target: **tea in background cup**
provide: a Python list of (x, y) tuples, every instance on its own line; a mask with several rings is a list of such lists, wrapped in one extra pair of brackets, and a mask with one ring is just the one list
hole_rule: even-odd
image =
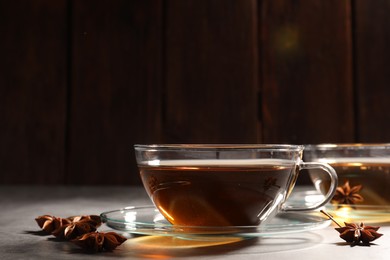
[[(336, 171), (338, 176), (340, 189), (346, 189), (348, 185), (351, 189), (355, 188), (351, 193), (349, 198), (336, 197), (332, 202), (335, 204), (351, 204), (355, 206), (364, 205), (377, 205), (390, 206), (390, 144), (321, 144), (319, 145), (309, 145), (305, 146), (304, 157), (306, 161), (321, 162), (330, 164)], [(311, 170), (310, 173), (311, 178), (318, 190), (325, 194), (329, 186), (329, 182), (324, 180), (315, 170)]]
[[(259, 225), (279, 212), (313, 210), (325, 205), (332, 197), (337, 186), (337, 176), (333, 168), (324, 163), (306, 163), (302, 161), (303, 146), (293, 145), (223, 145), (201, 144), (164, 144), (162, 145), (135, 145), (136, 158), (143, 184), (149, 196), (157, 208), (168, 221), (175, 225), (190, 226), (254, 226)], [(289, 207), (284, 203), (292, 191), (301, 169), (316, 169), (329, 174), (330, 188), (322, 201), (309, 206), (302, 203), (302, 207)]]

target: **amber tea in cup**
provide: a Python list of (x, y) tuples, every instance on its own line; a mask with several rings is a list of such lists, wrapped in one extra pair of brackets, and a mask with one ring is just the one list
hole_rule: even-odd
[[(301, 159), (303, 146), (289, 145), (191, 145), (179, 144), (177, 145), (135, 145), (136, 156), (141, 178), (147, 192), (156, 207), (168, 221), (175, 225), (192, 226), (251, 226), (258, 225), (281, 211), (296, 211), (316, 209), (327, 203), (332, 196), (337, 185), (337, 175), (329, 165), (321, 163), (304, 163)], [(315, 168), (328, 174), (331, 180), (331, 188), (323, 201), (311, 206), (303, 205), (299, 208), (287, 207), (285, 202), (292, 191), (300, 169)]]
[[(321, 144), (319, 145), (306, 145), (304, 152), (304, 157), (306, 161), (322, 162), (330, 164), (336, 170), (339, 181), (339, 189), (346, 190), (349, 188), (352, 192), (348, 198), (335, 194), (332, 204), (347, 205), (352, 205), (354, 208), (365, 205), (372, 206), (390, 206), (390, 144)], [(313, 182), (319, 191), (325, 194), (329, 186), (329, 181), (320, 176), (316, 170), (310, 170), (310, 175)]]

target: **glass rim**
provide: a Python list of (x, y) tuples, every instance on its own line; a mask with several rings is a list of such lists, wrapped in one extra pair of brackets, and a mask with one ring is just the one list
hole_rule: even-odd
[(136, 151), (159, 150), (200, 150), (198, 151), (205, 150), (209, 151), (216, 150), (253, 150), (276, 151), (303, 151), (305, 145), (283, 144), (134, 144), (134, 148)]
[(320, 144), (310, 144), (304, 145), (304, 150), (349, 150), (370, 149), (390, 149), (390, 143), (324, 143)]

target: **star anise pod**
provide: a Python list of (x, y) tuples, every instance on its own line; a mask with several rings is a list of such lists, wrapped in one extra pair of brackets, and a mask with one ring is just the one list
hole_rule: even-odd
[(126, 238), (114, 232), (106, 232), (108, 233), (100, 232), (92, 232), (83, 235), (71, 241), (72, 242), (81, 247), (87, 250), (95, 252), (107, 251), (111, 251), (113, 250), (127, 240)]
[(340, 233), (340, 237), (346, 241), (352, 243), (350, 242), (356, 243), (363, 242), (364, 244), (368, 244), (378, 238), (382, 236), (383, 234), (378, 233), (377, 231), (380, 227), (372, 226), (365, 226), (362, 222), (360, 225), (352, 223), (346, 223), (345, 221), (345, 227), (334, 228)]
[(363, 201), (364, 199), (359, 193), (363, 186), (362, 185), (358, 185), (354, 186), (351, 188), (348, 180), (346, 180), (343, 186), (341, 186), (337, 187), (335, 194), (332, 199), (332, 203), (338, 204), (338, 205), (342, 204), (355, 205), (355, 204)]
[(60, 218), (53, 216), (47, 215), (43, 215), (36, 218), (37, 223), (42, 229), (58, 238), (63, 239), (72, 239), (87, 233), (95, 231), (102, 223), (100, 217), (96, 215), (89, 215), (77, 216), (66, 218)]
[(83, 221), (87, 220), (97, 228), (98, 227), (102, 224), (102, 222), (100, 216), (96, 215), (84, 215), (80, 216), (75, 216), (67, 218), (69, 219), (73, 222)]
[(375, 240), (383, 235), (383, 234), (377, 232), (380, 227), (374, 226), (365, 226), (363, 222), (359, 225), (357, 224), (344, 222), (345, 226), (343, 228), (333, 217), (333, 216), (323, 210), (319, 211), (324, 214), (338, 226), (338, 228), (334, 228), (340, 233), (340, 238), (344, 239), (346, 242), (353, 243), (352, 245), (360, 244), (360, 240), (364, 245), (369, 245), (370, 242)]
[(56, 236), (57, 238), (66, 239), (73, 239), (84, 234), (91, 232), (96, 231), (96, 227), (93, 223), (88, 220), (79, 220), (81, 221), (72, 222), (68, 224), (62, 226), (52, 232), (52, 235)]
[(56, 217), (55, 216), (45, 215), (41, 215), (43, 216), (39, 216), (36, 218), (35, 219), (40, 228), (41, 228), (46, 232), (49, 234), (50, 234), (55, 230), (61, 227), (70, 223), (72, 222), (69, 219)]
[(99, 216), (95, 215), (84, 215), (80, 216), (76, 216), (68, 218), (71, 222), (69, 224), (63, 225), (57, 229), (52, 232), (53, 235), (60, 238), (67, 239), (72, 239), (87, 233), (91, 232), (96, 231), (97, 227), (101, 225), (101, 220)]

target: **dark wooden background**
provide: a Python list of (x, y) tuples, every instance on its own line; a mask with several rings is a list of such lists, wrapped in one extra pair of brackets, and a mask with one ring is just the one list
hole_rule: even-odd
[(292, 143), (299, 144), (333, 142), (390, 142), (390, 0), (309, 0), (103, 0), (15, 0), (0, 2), (0, 184), (140, 184), (132, 147), (136, 143)]

